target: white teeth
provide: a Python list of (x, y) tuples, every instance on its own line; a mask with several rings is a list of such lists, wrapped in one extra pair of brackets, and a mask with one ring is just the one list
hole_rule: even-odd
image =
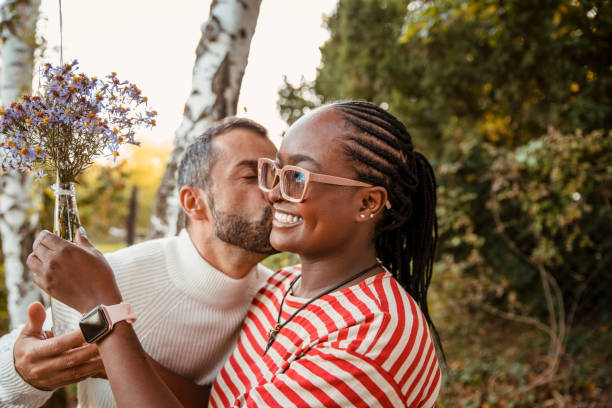
[(274, 217), (275, 219), (283, 223), (292, 224), (292, 223), (296, 223), (302, 219), (301, 217), (289, 214), (276, 211), (275, 210)]

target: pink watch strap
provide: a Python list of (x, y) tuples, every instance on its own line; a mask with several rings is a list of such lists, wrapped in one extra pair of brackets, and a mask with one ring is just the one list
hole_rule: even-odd
[(109, 332), (115, 324), (121, 321), (125, 320), (132, 325), (136, 320), (136, 316), (131, 305), (127, 303), (122, 303), (109, 306), (104, 305), (105, 310), (109, 321)]

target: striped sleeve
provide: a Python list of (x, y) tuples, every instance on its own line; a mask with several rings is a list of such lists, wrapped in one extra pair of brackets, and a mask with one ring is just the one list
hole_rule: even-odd
[(361, 407), (371, 407), (375, 406), (390, 407), (405, 406), (405, 401), (398, 385), (389, 374), (373, 361), (351, 351), (331, 348), (314, 348), (300, 358), (292, 362), (284, 373), (277, 375), (269, 382), (258, 386), (250, 390), (244, 401), (248, 407), (291, 407), (346, 407), (350, 406)]

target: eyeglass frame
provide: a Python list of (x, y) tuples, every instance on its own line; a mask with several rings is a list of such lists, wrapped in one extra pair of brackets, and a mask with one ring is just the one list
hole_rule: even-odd
[[(317, 173), (307, 170), (297, 166), (290, 165), (286, 165), (280, 168), (273, 159), (266, 158), (258, 158), (258, 186), (262, 191), (267, 192), (273, 190), (279, 183), (279, 190), (283, 199), (290, 202), (299, 203), (304, 201), (309, 189), (311, 181), (326, 184), (343, 186), (364, 187), (374, 187), (373, 185), (363, 182), (347, 178)], [(304, 183), (305, 187), (299, 199), (289, 196), (286, 192), (284, 187), (283, 176), (285, 172), (291, 170), (296, 171), (305, 175), (306, 179)], [(275, 173), (272, 188), (265, 187), (262, 183), (262, 167), (267, 163), (273, 165), (275, 169)], [(388, 199), (384, 205), (389, 209), (392, 207)]]

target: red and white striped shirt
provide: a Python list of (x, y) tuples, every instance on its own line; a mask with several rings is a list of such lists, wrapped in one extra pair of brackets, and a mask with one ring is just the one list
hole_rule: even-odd
[[(256, 407), (266, 406), (283, 407), (346, 407), (350, 406), (367, 407), (377, 406), (390, 407), (433, 407), (440, 388), (441, 376), (432, 339), (425, 318), (416, 303), (398, 283), (389, 272), (380, 273), (352, 286), (321, 297), (302, 310), (278, 332), (275, 341), (267, 353), (263, 355), (268, 339), (268, 331), (275, 326), (281, 301), (291, 282), (300, 272), (299, 265), (279, 270), (256, 295), (249, 310), (236, 348), (215, 381), (209, 403), (213, 407), (239, 406)], [(280, 321), (285, 321), (308, 300), (287, 294)]]

